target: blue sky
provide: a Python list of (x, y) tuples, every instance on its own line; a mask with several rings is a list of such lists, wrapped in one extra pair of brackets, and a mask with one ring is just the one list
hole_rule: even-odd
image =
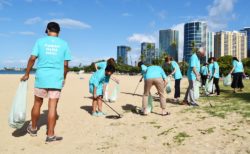
[(88, 64), (92, 61), (99, 59), (104, 59), (110, 57), (116, 57), (116, 45), (128, 45), (132, 47), (131, 56), (134, 62), (139, 56), (140, 46), (140, 42), (147, 41), (158, 43), (158, 31), (161, 29), (173, 28), (182, 31), (183, 23), (194, 20), (200, 20), (207, 21), (211, 31), (228, 30), (238, 30), (244, 27), (250, 27), (249, 7), (250, 5), (250, 0), (0, 0), (0, 68), (4, 66), (17, 66), (22, 67), (26, 65), (26, 62), (30, 55), (33, 45), (38, 38), (45, 36), (45, 28), (48, 21), (56, 21), (60, 23), (62, 28), (60, 36), (69, 43), (72, 52), (73, 58), (71, 65)]

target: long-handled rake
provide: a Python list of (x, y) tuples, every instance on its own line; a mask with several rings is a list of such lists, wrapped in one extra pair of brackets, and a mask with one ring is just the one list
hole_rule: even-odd
[(140, 82), (139, 82), (136, 87), (135, 92), (134, 90), (133, 96), (134, 96), (139, 86)]
[(116, 116), (107, 116), (107, 118), (118, 119), (122, 118), (122, 115), (120, 114), (108, 104), (103, 100), (102, 100), (105, 105), (107, 106), (118, 115)]

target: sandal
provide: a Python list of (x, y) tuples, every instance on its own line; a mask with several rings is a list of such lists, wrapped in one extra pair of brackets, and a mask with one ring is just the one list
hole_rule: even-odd
[(170, 112), (165, 112), (167, 113), (162, 114), (162, 116), (166, 116), (170, 115)]

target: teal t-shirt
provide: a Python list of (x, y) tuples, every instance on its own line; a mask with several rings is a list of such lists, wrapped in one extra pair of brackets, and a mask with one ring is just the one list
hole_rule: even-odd
[(141, 70), (142, 68), (141, 73), (145, 81), (147, 69), (147, 66), (143, 65), (141, 65)]
[(200, 61), (197, 56), (195, 52), (190, 58), (189, 62), (189, 66), (187, 72), (187, 76), (189, 80), (196, 80), (196, 76), (192, 69), (194, 68), (192, 67), (195, 67), (197, 72), (200, 72)]
[(37, 57), (37, 63), (36, 67), (37, 67), (35, 79), (35, 87), (38, 88), (62, 89), (64, 78), (64, 61), (69, 61), (71, 60), (71, 56), (68, 44), (63, 40), (57, 37), (50, 36), (46, 36), (46, 37), (40, 39), (36, 42), (34, 47), (33, 48), (32, 55)]
[(93, 84), (96, 88), (97, 87), (104, 84), (105, 83), (109, 83), (110, 76), (106, 76), (105, 74), (105, 70), (103, 69), (99, 69), (101, 70), (97, 70), (91, 77), (89, 81), (89, 84)]
[(204, 75), (208, 75), (208, 70), (207, 66), (202, 66), (201, 69), (201, 74)]
[(216, 78), (220, 78), (219, 70), (219, 66), (218, 62), (215, 61), (214, 64), (214, 72), (215, 70), (214, 77)]
[(235, 60), (233, 62), (234, 69), (235, 68), (233, 72), (234, 73), (239, 73), (243, 72), (244, 68), (242, 62), (239, 62)]
[(104, 69), (105, 70), (107, 66), (107, 62), (105, 61), (101, 62), (96, 63), (97, 67), (99, 68), (97, 69)]
[(167, 76), (166, 75), (163, 69), (159, 66), (149, 66), (147, 69), (147, 71), (144, 79), (147, 80), (147, 79), (160, 78), (166, 79)]
[(209, 73), (210, 73), (210, 77), (211, 79), (214, 73), (214, 63), (210, 63), (208, 67)]
[(174, 74), (175, 75), (173, 75), (175, 80), (180, 79), (182, 78), (182, 74), (179, 66), (177, 62), (173, 61), (171, 61), (171, 69), (173, 72), (174, 68), (176, 70)]

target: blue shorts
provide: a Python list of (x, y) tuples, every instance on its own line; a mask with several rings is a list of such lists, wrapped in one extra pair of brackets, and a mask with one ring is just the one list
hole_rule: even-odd
[[(103, 84), (99, 85), (97, 87), (96, 95), (99, 96), (103, 96)], [(94, 91), (94, 84), (91, 84), (90, 82), (89, 87), (89, 91), (92, 95)]]

